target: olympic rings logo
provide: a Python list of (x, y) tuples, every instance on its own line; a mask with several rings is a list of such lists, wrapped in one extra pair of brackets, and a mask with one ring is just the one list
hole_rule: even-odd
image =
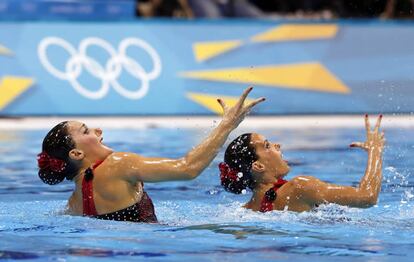
[[(56, 37), (46, 37), (38, 44), (38, 55), (41, 62), (45, 69), (56, 78), (68, 81), (79, 94), (90, 99), (100, 99), (106, 96), (111, 86), (122, 96), (131, 99), (139, 99), (147, 94), (149, 87), (149, 82), (157, 78), (161, 72), (161, 61), (158, 54), (151, 45), (141, 39), (135, 38), (127, 38), (121, 41), (116, 51), (111, 44), (101, 38), (93, 37), (86, 38), (81, 41), (77, 50), (68, 42), (63, 39)], [(65, 71), (58, 70), (50, 61), (46, 52), (50, 46), (57, 46), (63, 48), (70, 56), (65, 65)], [(148, 53), (152, 60), (153, 64), (152, 70), (148, 72), (135, 60), (127, 56), (127, 49), (133, 46), (141, 48)], [(94, 91), (89, 90), (80, 84), (78, 79), (84, 68), (90, 74), (102, 82), (101, 86), (98, 90)], [(136, 90), (128, 90), (117, 81), (124, 68), (131, 76), (141, 81), (141, 86)], [(88, 49), (92, 46), (96, 46), (102, 49), (109, 54), (110, 58), (104, 66), (87, 54)]]

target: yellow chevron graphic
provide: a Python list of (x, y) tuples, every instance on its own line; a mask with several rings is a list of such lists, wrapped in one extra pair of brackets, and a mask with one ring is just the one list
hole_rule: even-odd
[(12, 51), (1, 45), (0, 46), (0, 55), (9, 55), (9, 56), (13, 54)]
[[(239, 98), (240, 97), (234, 97), (218, 95), (209, 94), (193, 93), (187, 93), (187, 97), (197, 103), (216, 113), (217, 114), (222, 115), (223, 111), (216, 99), (220, 97), (228, 106), (233, 106), (238, 102)], [(245, 104), (254, 101), (254, 99), (248, 99), (248, 97), (245, 101)]]
[(0, 83), (0, 111), (4, 108), (30, 87), (34, 82), (34, 80), (30, 78), (17, 77), (13, 76), (5, 76)]
[(339, 93), (349, 93), (350, 89), (338, 79), (327, 69), (322, 65), (316, 62), (311, 63), (306, 63), (286, 65), (274, 65), (251, 68), (235, 68), (205, 71), (201, 71), (185, 72), (180, 75), (182, 77), (203, 80), (225, 82), (242, 83), (250, 85), (260, 85), (287, 88), (310, 90), (319, 91)]
[(303, 40), (322, 39), (331, 38), (335, 36), (338, 30), (338, 26), (334, 24), (286, 24), (274, 28), (266, 32), (259, 34), (255, 36), (250, 39), (254, 42), (275, 42), (282, 41)]
[(193, 46), (193, 51), (197, 62), (202, 62), (229, 51), (234, 49), (242, 45), (243, 42), (239, 40), (234, 40), (230, 41), (226, 41), (208, 42), (202, 42), (194, 43)]

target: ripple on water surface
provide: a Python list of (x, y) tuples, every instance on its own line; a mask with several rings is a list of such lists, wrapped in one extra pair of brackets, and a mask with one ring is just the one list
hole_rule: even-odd
[[(320, 261), (331, 261), (333, 255), (336, 261), (372, 258), (376, 261), (394, 259), (409, 261), (414, 255), (414, 209), (412, 205), (414, 180), (411, 176), (414, 140), (407, 130), (388, 130), (387, 135), (388, 144), (384, 156), (384, 180), (379, 205), (369, 209), (356, 209), (326, 204), (311, 212), (298, 213), (277, 211), (261, 214), (241, 208), (250, 195), (231, 195), (219, 187), (217, 165), (222, 157), (222, 151), (215, 161), (200, 177), (193, 181), (152, 184), (146, 184), (147, 191), (153, 197), (160, 224), (139, 224), (99, 220), (63, 215), (63, 211), (73, 186), (69, 181), (53, 187), (41, 184), (37, 178), (35, 158), (45, 131), (15, 132), (9, 140), (0, 134), (0, 149), (2, 153), (0, 164), (0, 259), (42, 259), (56, 260), (62, 258), (141, 258), (157, 260), (202, 261), (232, 261), (236, 258), (241, 261), (258, 260), (265, 261), (284, 260), (307, 261), (314, 258)], [(366, 153), (346, 148), (348, 144), (364, 135), (363, 130), (344, 130), (305, 130), (261, 130), (269, 139), (282, 142), (285, 156), (293, 163), (291, 177), (300, 174), (313, 175), (325, 181), (355, 186), (365, 170)], [(105, 133), (105, 141), (114, 148), (157, 156), (176, 157), (181, 156), (206, 134), (201, 130), (150, 129), (132, 134), (126, 130), (109, 131)]]

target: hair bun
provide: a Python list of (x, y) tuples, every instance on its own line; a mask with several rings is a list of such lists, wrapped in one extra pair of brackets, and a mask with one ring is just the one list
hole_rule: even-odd
[(239, 194), (243, 192), (248, 186), (250, 179), (241, 172), (237, 170), (230, 168), (228, 164), (222, 161), (219, 165), (220, 175), (221, 184), (225, 189), (227, 191), (232, 193)]
[(37, 155), (38, 166), (40, 170), (38, 174), (41, 180), (45, 183), (50, 185), (54, 185), (59, 183), (63, 181), (65, 177), (64, 171), (67, 165), (66, 162), (60, 159), (50, 156), (47, 152), (43, 152)]
[(236, 175), (240, 172), (231, 169), (226, 162), (222, 162), (219, 164), (220, 176), (221, 181), (225, 180), (229, 180), (236, 181), (238, 180), (238, 176)]
[(51, 156), (47, 153), (45, 152), (43, 152), (37, 155), (38, 165), (39, 168), (45, 170), (50, 170), (54, 172), (63, 172), (66, 167), (66, 162), (62, 160)]
[(62, 172), (55, 172), (50, 170), (44, 169), (40, 169), (38, 173), (39, 178), (45, 183), (50, 185), (54, 185), (62, 182), (65, 178), (65, 174)]

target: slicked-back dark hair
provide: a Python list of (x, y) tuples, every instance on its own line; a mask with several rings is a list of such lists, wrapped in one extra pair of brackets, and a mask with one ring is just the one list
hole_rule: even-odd
[(66, 165), (64, 169), (60, 171), (53, 171), (47, 168), (43, 169), (39, 169), (38, 175), (44, 183), (52, 185), (57, 184), (61, 182), (65, 179), (72, 180), (77, 174), (79, 170), (80, 165), (79, 161), (77, 161), (70, 159), (69, 154), (70, 151), (75, 148), (75, 144), (68, 130), (68, 120), (60, 123), (51, 129), (45, 137), (43, 141), (42, 148), (42, 152), (44, 152), (51, 157), (55, 159), (64, 161)]
[(230, 143), (227, 148), (225, 152), (224, 158), (224, 162), (233, 170), (238, 172), (238, 180), (230, 179), (222, 179), (221, 182), (222, 186), (228, 191), (236, 194), (240, 194), (244, 189), (248, 188), (253, 189), (253, 180), (251, 175), (251, 171), (252, 165), (258, 159), (256, 153), (255, 149), (251, 143), (251, 133), (247, 133), (239, 136)]

